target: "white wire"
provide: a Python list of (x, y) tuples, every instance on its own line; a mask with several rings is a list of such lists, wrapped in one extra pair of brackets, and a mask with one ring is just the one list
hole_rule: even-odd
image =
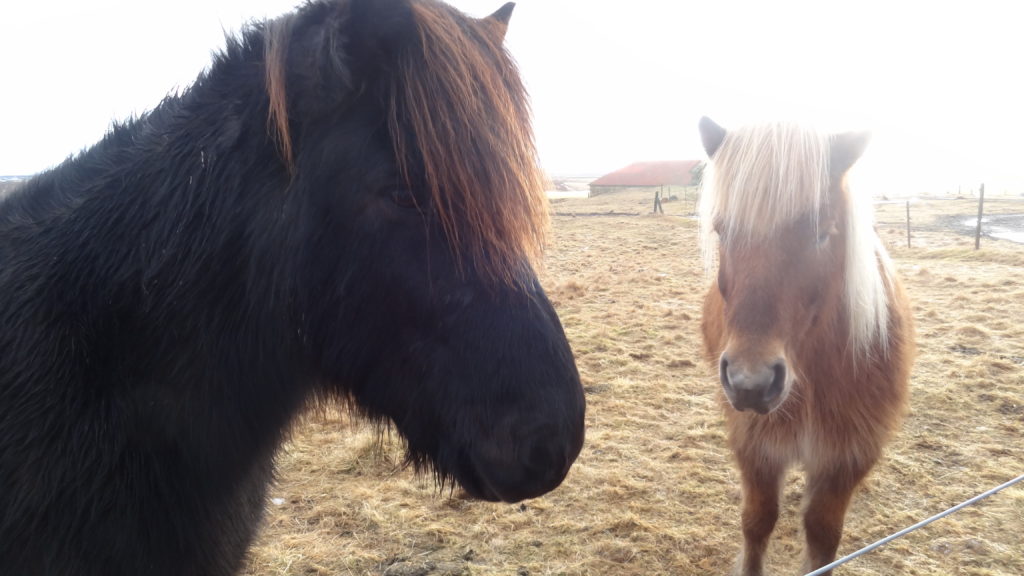
[(1024, 480), (1024, 473), (1016, 478), (976, 496), (964, 502), (922, 521), (860, 549), (831, 563), (806, 574), (805, 576), (818, 576), (853, 559), (865, 554), (902, 536), (962, 509), (1006, 488)]

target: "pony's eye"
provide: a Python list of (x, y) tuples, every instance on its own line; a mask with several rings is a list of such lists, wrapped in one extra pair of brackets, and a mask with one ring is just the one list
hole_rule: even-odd
[(817, 237), (816, 242), (818, 246), (823, 246), (828, 243), (829, 239), (834, 235), (838, 233), (838, 230), (834, 222), (828, 222), (818, 228)]
[(712, 228), (715, 233), (721, 236), (723, 227), (723, 223), (721, 218), (715, 218), (712, 223)]
[(410, 208), (412, 209), (419, 208), (420, 204), (415, 195), (411, 190), (399, 189), (392, 190), (390, 195), (392, 202), (398, 206), (404, 208)]

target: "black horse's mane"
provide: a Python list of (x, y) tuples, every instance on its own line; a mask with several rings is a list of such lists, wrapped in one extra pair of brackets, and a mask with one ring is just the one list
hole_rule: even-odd
[[(263, 22), (248, 25), (239, 36), (226, 35), (226, 47), (214, 54), (213, 63), (200, 73), (196, 80), (182, 90), (165, 96), (157, 106), (138, 115), (112, 122), (108, 131), (98, 142), (69, 157), (59, 164), (36, 175), (0, 203), (0, 222), (23, 223), (30, 221), (46, 221), (66, 215), (95, 194), (115, 196), (125, 194), (137, 195), (160, 194), (162, 189), (180, 187), (182, 179), (188, 181), (189, 173), (166, 172), (151, 180), (151, 173), (136, 175), (144, 160), (154, 154), (164, 154), (177, 159), (195, 148), (202, 151), (198, 165), (212, 164), (216, 157), (230, 153), (243, 136), (253, 136), (241, 132), (244, 116), (266, 114), (266, 98), (237, 96), (226, 110), (222, 100), (225, 93), (243, 91), (263, 70)], [(220, 122), (228, 110), (238, 116), (226, 127)], [(210, 85), (218, 85), (216, 90), (209, 90)]]

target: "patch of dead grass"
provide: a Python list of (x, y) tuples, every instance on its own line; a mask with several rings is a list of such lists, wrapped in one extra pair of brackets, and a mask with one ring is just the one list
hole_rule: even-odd
[[(706, 283), (688, 203), (666, 202), (664, 216), (649, 216), (651, 197), (638, 193), (558, 202), (543, 283), (556, 305), (575, 352), (588, 397), (587, 444), (562, 487), (548, 495), (517, 506), (467, 501), (402, 468), (399, 442), (337, 412), (307, 417), (279, 457), (279, 481), (271, 490), (266, 521), (245, 573), (253, 575), (375, 575), (428, 565), (433, 576), (459, 569), (474, 575), (599, 575), (722, 574), (728, 572), (740, 547), (738, 477), (730, 458), (716, 397), (717, 377), (702, 359), (699, 331), (700, 305)], [(1024, 246), (989, 240), (975, 253), (972, 237), (921, 231), (920, 246), (907, 250), (899, 205), (880, 206), (880, 226), (913, 301), (919, 352), (913, 375), (910, 413), (900, 433), (851, 506), (840, 551), (845, 554), (1012, 478), (1024, 468)], [(842, 569), (845, 575), (1024, 574), (1024, 488), (1013, 488), (856, 560)], [(769, 551), (768, 566), (774, 573), (796, 573), (804, 543), (799, 515), (803, 476), (794, 470), (784, 489), (781, 517)], [(915, 224), (923, 225), (969, 203), (944, 202), (914, 209)]]

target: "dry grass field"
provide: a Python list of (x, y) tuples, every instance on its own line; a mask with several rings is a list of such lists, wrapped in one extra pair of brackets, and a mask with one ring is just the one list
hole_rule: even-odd
[[(691, 201), (666, 202), (664, 215), (650, 215), (653, 193), (633, 192), (592, 198), (553, 201), (553, 239), (542, 276), (574, 348), (588, 398), (587, 444), (563, 486), (545, 497), (515, 505), (468, 501), (401, 467), (401, 443), (339, 413), (306, 416), (279, 457), (279, 479), (272, 491), (265, 524), (246, 568), (249, 575), (597, 575), (726, 574), (740, 548), (738, 479), (727, 449), (716, 396), (717, 376), (702, 360), (699, 330), (700, 303), (706, 284), (698, 253)], [(985, 238), (980, 252), (973, 251), (974, 239), (942, 225), (954, 216), (970, 219), (977, 205), (970, 199), (913, 204), (913, 248), (907, 249), (903, 203), (878, 206), (879, 227), (914, 302), (919, 354), (913, 373), (911, 407), (901, 432), (853, 502), (840, 552), (847, 553), (1024, 473), (1024, 245)], [(854, 561), (836, 573), (852, 575), (1024, 575), (1024, 487), (1014, 487)], [(803, 480), (799, 471), (792, 472), (784, 489), (782, 514), (769, 550), (768, 567), (775, 574), (796, 574), (803, 545), (799, 512)], [(1024, 213), (1024, 201), (989, 200), (986, 213)]]

